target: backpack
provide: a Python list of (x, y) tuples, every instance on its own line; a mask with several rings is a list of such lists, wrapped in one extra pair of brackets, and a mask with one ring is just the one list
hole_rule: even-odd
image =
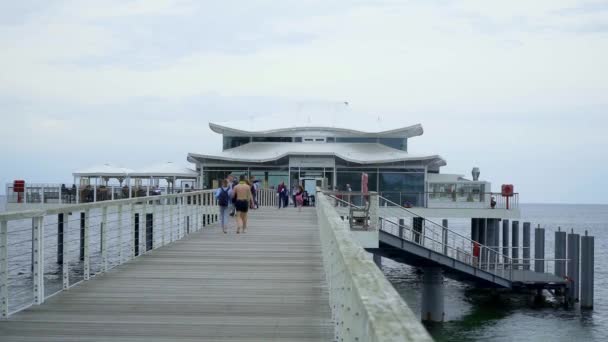
[(220, 188), (220, 193), (218, 197), (218, 202), (219, 206), (228, 206), (230, 200), (228, 191), (223, 188)]

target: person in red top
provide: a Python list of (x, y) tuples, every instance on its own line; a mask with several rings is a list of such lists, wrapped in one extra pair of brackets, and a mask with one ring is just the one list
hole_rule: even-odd
[(480, 250), (480, 244), (476, 241), (474, 241), (473, 244), (473, 262), (476, 266), (477, 265), (479, 264)]

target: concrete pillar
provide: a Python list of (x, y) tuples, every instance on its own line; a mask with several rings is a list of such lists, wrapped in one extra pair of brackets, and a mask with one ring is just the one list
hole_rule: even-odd
[(545, 257), (545, 229), (540, 227), (540, 224), (535, 230), (535, 249), (534, 258), (536, 259), (534, 265), (534, 272), (544, 273), (545, 271), (544, 261)]
[(580, 303), (582, 309), (593, 309), (594, 293), (594, 236), (588, 236), (587, 230), (584, 236), (581, 237), (581, 268), (580, 277), (581, 299)]
[(571, 284), (569, 296), (571, 300), (578, 301), (579, 299), (579, 273), (580, 239), (580, 234), (574, 234), (573, 229), (569, 235), (568, 233), (567, 240), (567, 249), (568, 259), (570, 259), (568, 263), (567, 274), (568, 278), (571, 280)]
[[(513, 221), (512, 224), (512, 257), (513, 263), (518, 264), (519, 262), (518, 257), (519, 259), (519, 221)], [(519, 269), (519, 266), (515, 266), (514, 269)]]
[(503, 220), (502, 225), (502, 245), (503, 249), (502, 250), (502, 254), (504, 255), (504, 259), (503, 262), (506, 263), (508, 262), (509, 250), (509, 220)]
[(373, 260), (376, 265), (381, 269), (382, 267), (382, 258), (381, 256), (377, 254), (373, 254)]
[(400, 218), (398, 222), (399, 226), (399, 237), (403, 239), (404, 235), (405, 220), (404, 218)]
[(448, 221), (447, 219), (443, 219), (442, 224), (443, 228), (442, 233), (443, 253), (443, 254), (448, 255)]
[(479, 242), (479, 219), (477, 218), (472, 218), (471, 221), (471, 238), (474, 242), (475, 241)]
[(523, 225), (523, 238), (522, 245), (523, 263), (523, 267), (526, 271), (530, 269), (530, 254), (531, 256), (530, 247), (531, 234), (530, 229), (530, 222), (524, 222)]
[(485, 245), (491, 250), (488, 251), (489, 255), (488, 257), (483, 259), (484, 263), (488, 259), (489, 266), (493, 268), (496, 261), (496, 253), (494, 252), (498, 245), (495, 242), (496, 236), (495, 223), (495, 219), (487, 219), (487, 225), (486, 229), (487, 233), (486, 237), (486, 241)]
[(425, 267), (423, 270), (423, 277), (422, 300), (421, 311), (422, 321), (441, 322), (444, 320), (445, 313), (444, 312), (444, 282), (442, 269), (437, 267)]
[[(555, 236), (554, 259), (567, 259), (567, 254), (566, 231), (561, 231), (561, 227), (558, 227), (558, 231), (555, 232)], [(566, 277), (566, 262), (564, 261), (556, 261), (555, 264), (554, 274), (559, 277)]]

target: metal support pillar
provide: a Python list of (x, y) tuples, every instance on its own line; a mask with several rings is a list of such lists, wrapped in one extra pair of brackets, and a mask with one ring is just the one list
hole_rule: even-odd
[(559, 277), (566, 277), (566, 263), (565, 259), (567, 258), (567, 246), (566, 231), (561, 231), (561, 227), (558, 227), (558, 231), (555, 233), (555, 237), (554, 258), (556, 259), (555, 263), (555, 267), (554, 274)]
[(89, 280), (90, 276), (90, 251), (89, 247), (90, 227), (90, 209), (86, 209), (84, 213), (84, 236), (81, 242), (84, 248), (83, 257), (84, 280)]
[(399, 225), (399, 236), (402, 240), (404, 238), (404, 234), (405, 220), (404, 218), (400, 218), (398, 221)]
[(422, 300), (421, 311), (422, 321), (441, 322), (444, 320), (445, 313), (444, 312), (444, 282), (442, 269), (437, 267), (425, 267), (423, 270), (423, 277)]
[(43, 303), (45, 298), (44, 293), (44, 235), (43, 216), (32, 218), (34, 238), (34, 245), (33, 254), (34, 258), (33, 269), (33, 289), (34, 303), (39, 305)]
[(422, 244), (424, 243), (423, 234), (424, 218), (420, 217), (414, 217), (413, 220), (413, 238), (415, 242), (415, 243), (424, 245)]
[(570, 287), (570, 291), (569, 296), (571, 300), (575, 301), (579, 301), (579, 284), (580, 280), (579, 273), (580, 240), (580, 234), (574, 234), (573, 229), (569, 235), (568, 233), (567, 240), (568, 248), (567, 252), (569, 261), (568, 264), (567, 275), (571, 282)]
[[(519, 264), (519, 259), (518, 261), (519, 255), (519, 221), (513, 221), (512, 224), (512, 245), (512, 260), (514, 264)], [(519, 265), (515, 266), (514, 265), (514, 269), (520, 269)]]
[[(486, 231), (487, 233), (485, 241), (485, 244), (488, 249), (489, 256), (487, 260), (489, 260), (489, 266), (495, 264), (496, 260), (496, 251), (498, 247), (495, 242), (496, 238), (496, 219), (486, 219), (487, 224)], [(486, 260), (485, 258), (482, 260)]]
[(588, 231), (585, 231), (585, 235), (581, 237), (581, 268), (580, 279), (581, 297), (580, 304), (582, 309), (593, 309), (594, 293), (594, 236), (588, 236)]
[(530, 244), (531, 237), (530, 226), (530, 222), (524, 222), (523, 225), (522, 247), (523, 261), (523, 266), (524, 270), (529, 270), (530, 268)]
[(535, 260), (534, 265), (534, 272), (544, 273), (545, 271), (544, 258), (545, 260), (545, 229), (540, 227), (540, 224), (535, 230), (535, 251), (534, 256)]
[(152, 250), (153, 248), (154, 234), (154, 218), (153, 213), (146, 213), (146, 251)]
[(134, 256), (138, 256), (139, 254), (139, 236), (140, 238), (139, 229), (140, 214), (135, 212), (134, 216), (134, 230), (133, 234), (134, 248)]
[(80, 215), (80, 243), (79, 254), (79, 258), (82, 262), (84, 259), (84, 252), (85, 230), (85, 226), (86, 216), (85, 212), (81, 212)]

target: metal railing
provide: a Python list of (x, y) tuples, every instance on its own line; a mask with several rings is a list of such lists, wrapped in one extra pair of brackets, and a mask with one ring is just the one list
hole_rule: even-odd
[(515, 193), (511, 198), (503, 197), (501, 193), (495, 193), (489, 192), (485, 193), (473, 192), (461, 192), (457, 191), (449, 192), (410, 192), (388, 191), (381, 191), (380, 196), (387, 198), (392, 202), (404, 207), (419, 207), (441, 209), (501, 209), (510, 210), (519, 208), (519, 194)]
[[(90, 203), (113, 200), (184, 193), (201, 190), (188, 187), (178, 187), (130, 186), (111, 185), (105, 186), (97, 186), (91, 185), (80, 187), (70, 184), (26, 184), (23, 192), (15, 192), (12, 184), (7, 184), (6, 189), (6, 193), (7, 203), (40, 204), (71, 204)], [(276, 201), (274, 189), (258, 189), (259, 198), (265, 202), (272, 201)]]
[(32, 305), (43, 303), (47, 298), (155, 249), (183, 238), (209, 224), (216, 222), (218, 213), (215, 199), (211, 190), (195, 192), (63, 206), (51, 209), (0, 213), (0, 317), (5, 318)]
[(318, 218), (326, 279), (328, 284), (332, 317), (335, 324), (335, 341), (428, 341), (432, 340), (421, 323), (371, 259), (370, 255), (352, 239), (347, 222), (341, 219), (333, 200), (321, 192), (317, 192), (316, 210)]

